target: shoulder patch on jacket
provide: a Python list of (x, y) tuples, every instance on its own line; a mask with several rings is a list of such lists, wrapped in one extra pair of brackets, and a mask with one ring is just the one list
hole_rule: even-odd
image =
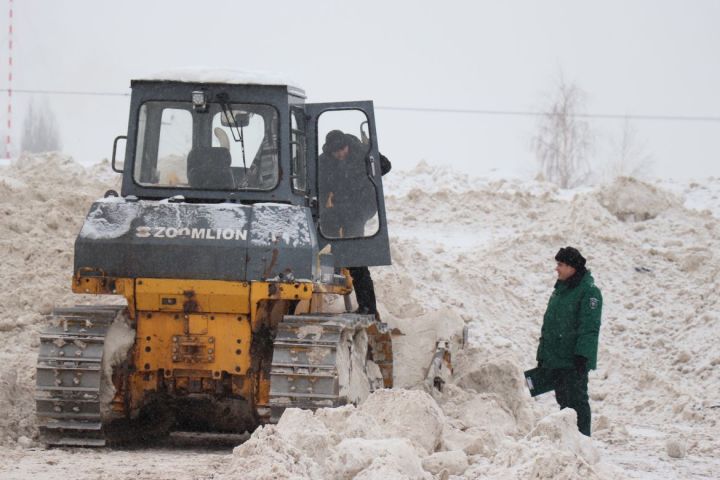
[(589, 303), (590, 309), (594, 309), (593, 310), (597, 308), (599, 304), (599, 299), (594, 297), (590, 297), (589, 299)]

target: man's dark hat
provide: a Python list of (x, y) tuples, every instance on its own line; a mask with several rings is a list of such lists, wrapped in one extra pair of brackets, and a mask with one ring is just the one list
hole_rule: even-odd
[(349, 144), (345, 133), (340, 130), (332, 130), (327, 134), (326, 139), (324, 150), (331, 153), (336, 152), (342, 149)]
[(574, 268), (577, 270), (584, 268), (586, 263), (586, 260), (581, 254), (578, 250), (572, 247), (568, 246), (559, 250), (555, 257), (555, 261), (561, 262)]

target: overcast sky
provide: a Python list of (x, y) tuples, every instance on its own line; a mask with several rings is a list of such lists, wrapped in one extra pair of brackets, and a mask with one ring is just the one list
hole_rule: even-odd
[[(587, 93), (586, 112), (598, 114), (699, 116), (720, 117), (720, 1), (537, 1), (361, 1), (357, 2), (303, 1), (90, 1), (14, 0), (13, 89), (128, 93), (130, 79), (144, 73), (191, 65), (278, 72), (296, 80), (306, 90), (309, 102), (369, 99), (375, 101), (380, 149), (400, 168), (410, 168), (422, 159), (479, 175), (494, 169), (530, 177), (538, 169), (529, 145), (538, 121), (536, 117), (394, 111), (380, 107), (410, 107), (517, 111), (542, 111), (560, 73)], [(720, 176), (720, 122), (634, 120), (628, 125), (637, 132), (637, 145), (651, 158), (653, 175), (678, 178)], [(110, 156), (113, 138), (127, 130), (128, 98), (120, 96), (33, 95), (36, 101), (47, 100), (59, 122), (64, 150), (85, 164)], [(592, 158), (598, 176), (602, 174), (626, 123), (622, 120), (592, 120), (596, 148)], [(7, 0), (0, 0), (2, 38), (0, 84), (7, 89)], [(31, 95), (18, 93), (13, 96), (15, 145), (20, 143), (20, 126)]]

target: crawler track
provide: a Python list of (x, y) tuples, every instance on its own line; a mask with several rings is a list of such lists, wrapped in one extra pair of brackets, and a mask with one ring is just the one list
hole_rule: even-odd
[(285, 408), (293, 407), (307, 409), (336, 406), (359, 401), (372, 390), (384, 387), (379, 367), (372, 368), (371, 355), (368, 355), (368, 328), (377, 325), (373, 316), (346, 313), (342, 314), (323, 314), (287, 315), (279, 325), (275, 339), (271, 371), (270, 405), (272, 414), (271, 421), (277, 421)]
[(54, 309), (50, 316), (51, 324), (40, 336), (40, 346), (37, 365), (36, 400), (37, 417), (41, 438), (47, 445), (100, 447), (105, 445), (100, 408), (100, 397), (103, 351), (106, 334), (115, 317), (126, 307), (118, 306), (74, 306), (76, 307)]

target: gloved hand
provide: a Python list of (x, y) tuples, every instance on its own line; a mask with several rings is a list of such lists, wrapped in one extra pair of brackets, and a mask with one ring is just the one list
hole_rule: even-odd
[(574, 355), (574, 364), (576, 372), (581, 376), (587, 373), (587, 365), (588, 359), (580, 355)]

